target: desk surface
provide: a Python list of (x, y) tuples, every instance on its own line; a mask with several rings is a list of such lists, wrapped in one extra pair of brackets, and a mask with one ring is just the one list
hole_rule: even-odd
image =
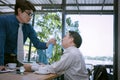
[(8, 73), (1, 73), (0, 76), (0, 80), (51, 80), (59, 76), (56, 74), (50, 74), (44, 75), (40, 74), (42, 75), (28, 72), (25, 72), (22, 76), (21, 74), (17, 74), (14, 72), (10, 72)]

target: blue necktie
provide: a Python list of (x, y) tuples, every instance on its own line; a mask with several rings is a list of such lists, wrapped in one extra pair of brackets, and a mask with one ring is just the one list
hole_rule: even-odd
[(52, 57), (53, 49), (54, 45), (52, 43), (48, 45), (48, 49), (46, 51), (46, 56), (50, 59)]

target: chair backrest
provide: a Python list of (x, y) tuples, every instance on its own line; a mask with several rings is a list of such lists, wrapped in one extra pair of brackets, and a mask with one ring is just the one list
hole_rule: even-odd
[(94, 67), (93, 80), (109, 80), (107, 71), (105, 66), (103, 65), (96, 65), (98, 66), (94, 66)]
[(89, 80), (92, 80), (93, 74), (94, 65), (92, 64), (86, 64), (86, 67), (88, 72)]

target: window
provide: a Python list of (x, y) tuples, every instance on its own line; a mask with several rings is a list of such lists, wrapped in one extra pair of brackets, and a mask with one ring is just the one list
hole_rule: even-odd
[(81, 51), (85, 57), (85, 60), (87, 64), (94, 64), (92, 65), (101, 64), (113, 64), (113, 15), (67, 15), (67, 18), (70, 17), (72, 21), (73, 22), (77, 21), (79, 22), (79, 26), (78, 28), (83, 40), (82, 46), (80, 48)]

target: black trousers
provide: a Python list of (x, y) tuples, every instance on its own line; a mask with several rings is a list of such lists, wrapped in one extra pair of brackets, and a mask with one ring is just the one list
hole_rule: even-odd
[(17, 59), (17, 55), (12, 53), (13, 54), (7, 53), (5, 53), (4, 56), (4, 65), (8, 64), (9, 63), (17, 63), (17, 67), (19, 67), (23, 65), (24, 64), (20, 63)]

